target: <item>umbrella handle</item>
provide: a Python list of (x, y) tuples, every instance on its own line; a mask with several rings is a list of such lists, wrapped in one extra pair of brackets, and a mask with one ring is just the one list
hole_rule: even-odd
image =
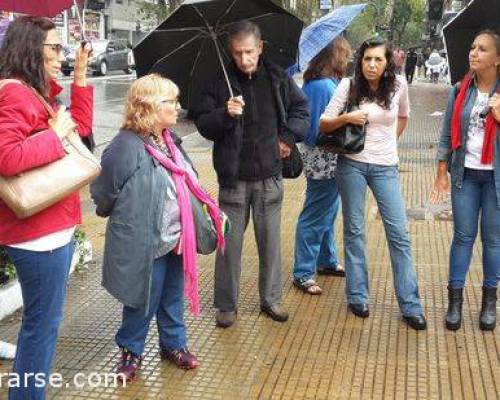
[(228, 88), (230, 95), (231, 99), (232, 97), (233, 99), (234, 95), (229, 79), (228, 74), (223, 61), (218, 42), (217, 38), (214, 33), (212, 37), (216, 50), (219, 60)]
[(73, 3), (75, 7), (77, 16), (77, 19), (81, 29), (82, 37), (83, 41), (87, 42), (86, 38), (85, 31), (82, 18), (80, 12), (79, 7), (77, 3), (77, 0), (73, 0)]

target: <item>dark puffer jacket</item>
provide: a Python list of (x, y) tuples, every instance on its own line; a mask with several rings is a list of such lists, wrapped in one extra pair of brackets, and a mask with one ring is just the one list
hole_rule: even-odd
[[(202, 136), (214, 142), (213, 159), (213, 164), (218, 177), (218, 181), (221, 186), (231, 187), (235, 185), (240, 170), (241, 152), (243, 140), (243, 118), (233, 118), (226, 112), (226, 104), (230, 96), (226, 81), (221, 76), (205, 87), (199, 103), (191, 110), (195, 118), (198, 130)], [(276, 113), (278, 120), (277, 137), (290, 145), (303, 140), (309, 128), (309, 117), (308, 104), (306, 98), (300, 89), (286, 72), (276, 65), (263, 61), (262, 66), (270, 77), (272, 94), (275, 100), (270, 106), (276, 107)], [(256, 152), (254, 162), (258, 165), (269, 165), (274, 162), (280, 163), (279, 157), (276, 152)], [(232, 88), (235, 96), (242, 94), (241, 84), (237, 78), (236, 66), (231, 64), (228, 71)], [(264, 160), (265, 157), (275, 157), (275, 160)]]

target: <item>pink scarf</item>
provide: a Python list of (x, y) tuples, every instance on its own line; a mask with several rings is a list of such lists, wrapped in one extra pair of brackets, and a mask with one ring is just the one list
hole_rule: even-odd
[(221, 212), (216, 203), (211, 197), (200, 185), (195, 177), (190, 174), (184, 167), (183, 157), (179, 150), (175, 144), (169, 131), (165, 130), (163, 133), (163, 137), (172, 157), (173, 161), (149, 144), (145, 144), (147, 151), (167, 169), (171, 172), (177, 192), (177, 198), (180, 210), (181, 226), (181, 243), (185, 281), (185, 294), (189, 301), (191, 310), (194, 315), (200, 315), (200, 306), (198, 289), (196, 235), (191, 202), (190, 197), (190, 192), (201, 202), (207, 206), (209, 214), (215, 226), (217, 234), (217, 247), (223, 252), (225, 244)]

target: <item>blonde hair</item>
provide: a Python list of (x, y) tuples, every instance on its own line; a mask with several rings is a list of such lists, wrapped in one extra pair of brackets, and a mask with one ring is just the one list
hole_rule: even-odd
[(131, 85), (128, 91), (125, 112), (125, 118), (121, 129), (132, 130), (139, 134), (146, 135), (153, 133), (158, 123), (158, 112), (161, 106), (161, 102), (168, 96), (174, 98), (178, 96), (179, 90), (176, 84), (170, 80), (157, 74), (149, 74), (138, 79)]

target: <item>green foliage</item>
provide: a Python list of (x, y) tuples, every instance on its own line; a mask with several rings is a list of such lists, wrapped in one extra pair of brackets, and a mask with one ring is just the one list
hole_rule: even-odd
[(75, 267), (77, 272), (82, 272), (83, 269), (86, 269), (84, 262), (86, 257), (90, 254), (90, 250), (85, 249), (84, 244), (87, 240), (87, 237), (84, 231), (76, 228), (74, 236), (76, 243), (76, 251), (78, 251), (79, 257), (78, 261)]
[[(357, 48), (363, 41), (372, 36), (379, 35), (383, 36), (391, 41), (397, 46), (404, 48), (421, 45), (421, 36), (425, 30), (425, 20), (426, 0), (373, 0), (367, 1), (368, 5), (363, 13), (356, 18), (349, 28), (346, 35), (353, 48)], [(355, 4), (360, 2), (356, 0), (345, 0), (340, 2), (341, 5)]]
[(145, 26), (149, 25), (153, 26), (157, 25), (165, 19), (169, 15), (172, 10), (166, 6), (164, 0), (157, 3), (151, 3), (147, 1), (137, 1), (137, 11), (143, 22)]
[(394, 6), (394, 12), (390, 24), (393, 41), (398, 45), (405, 48), (419, 45), (425, 28), (425, 21), (424, 23), (426, 3), (424, 0), (396, 0)]
[(9, 257), (5, 251), (3, 247), (0, 247), (0, 275), (2, 275), (1, 279), (2, 281), (7, 282), (11, 280), (16, 278), (16, 271), (14, 266)]

